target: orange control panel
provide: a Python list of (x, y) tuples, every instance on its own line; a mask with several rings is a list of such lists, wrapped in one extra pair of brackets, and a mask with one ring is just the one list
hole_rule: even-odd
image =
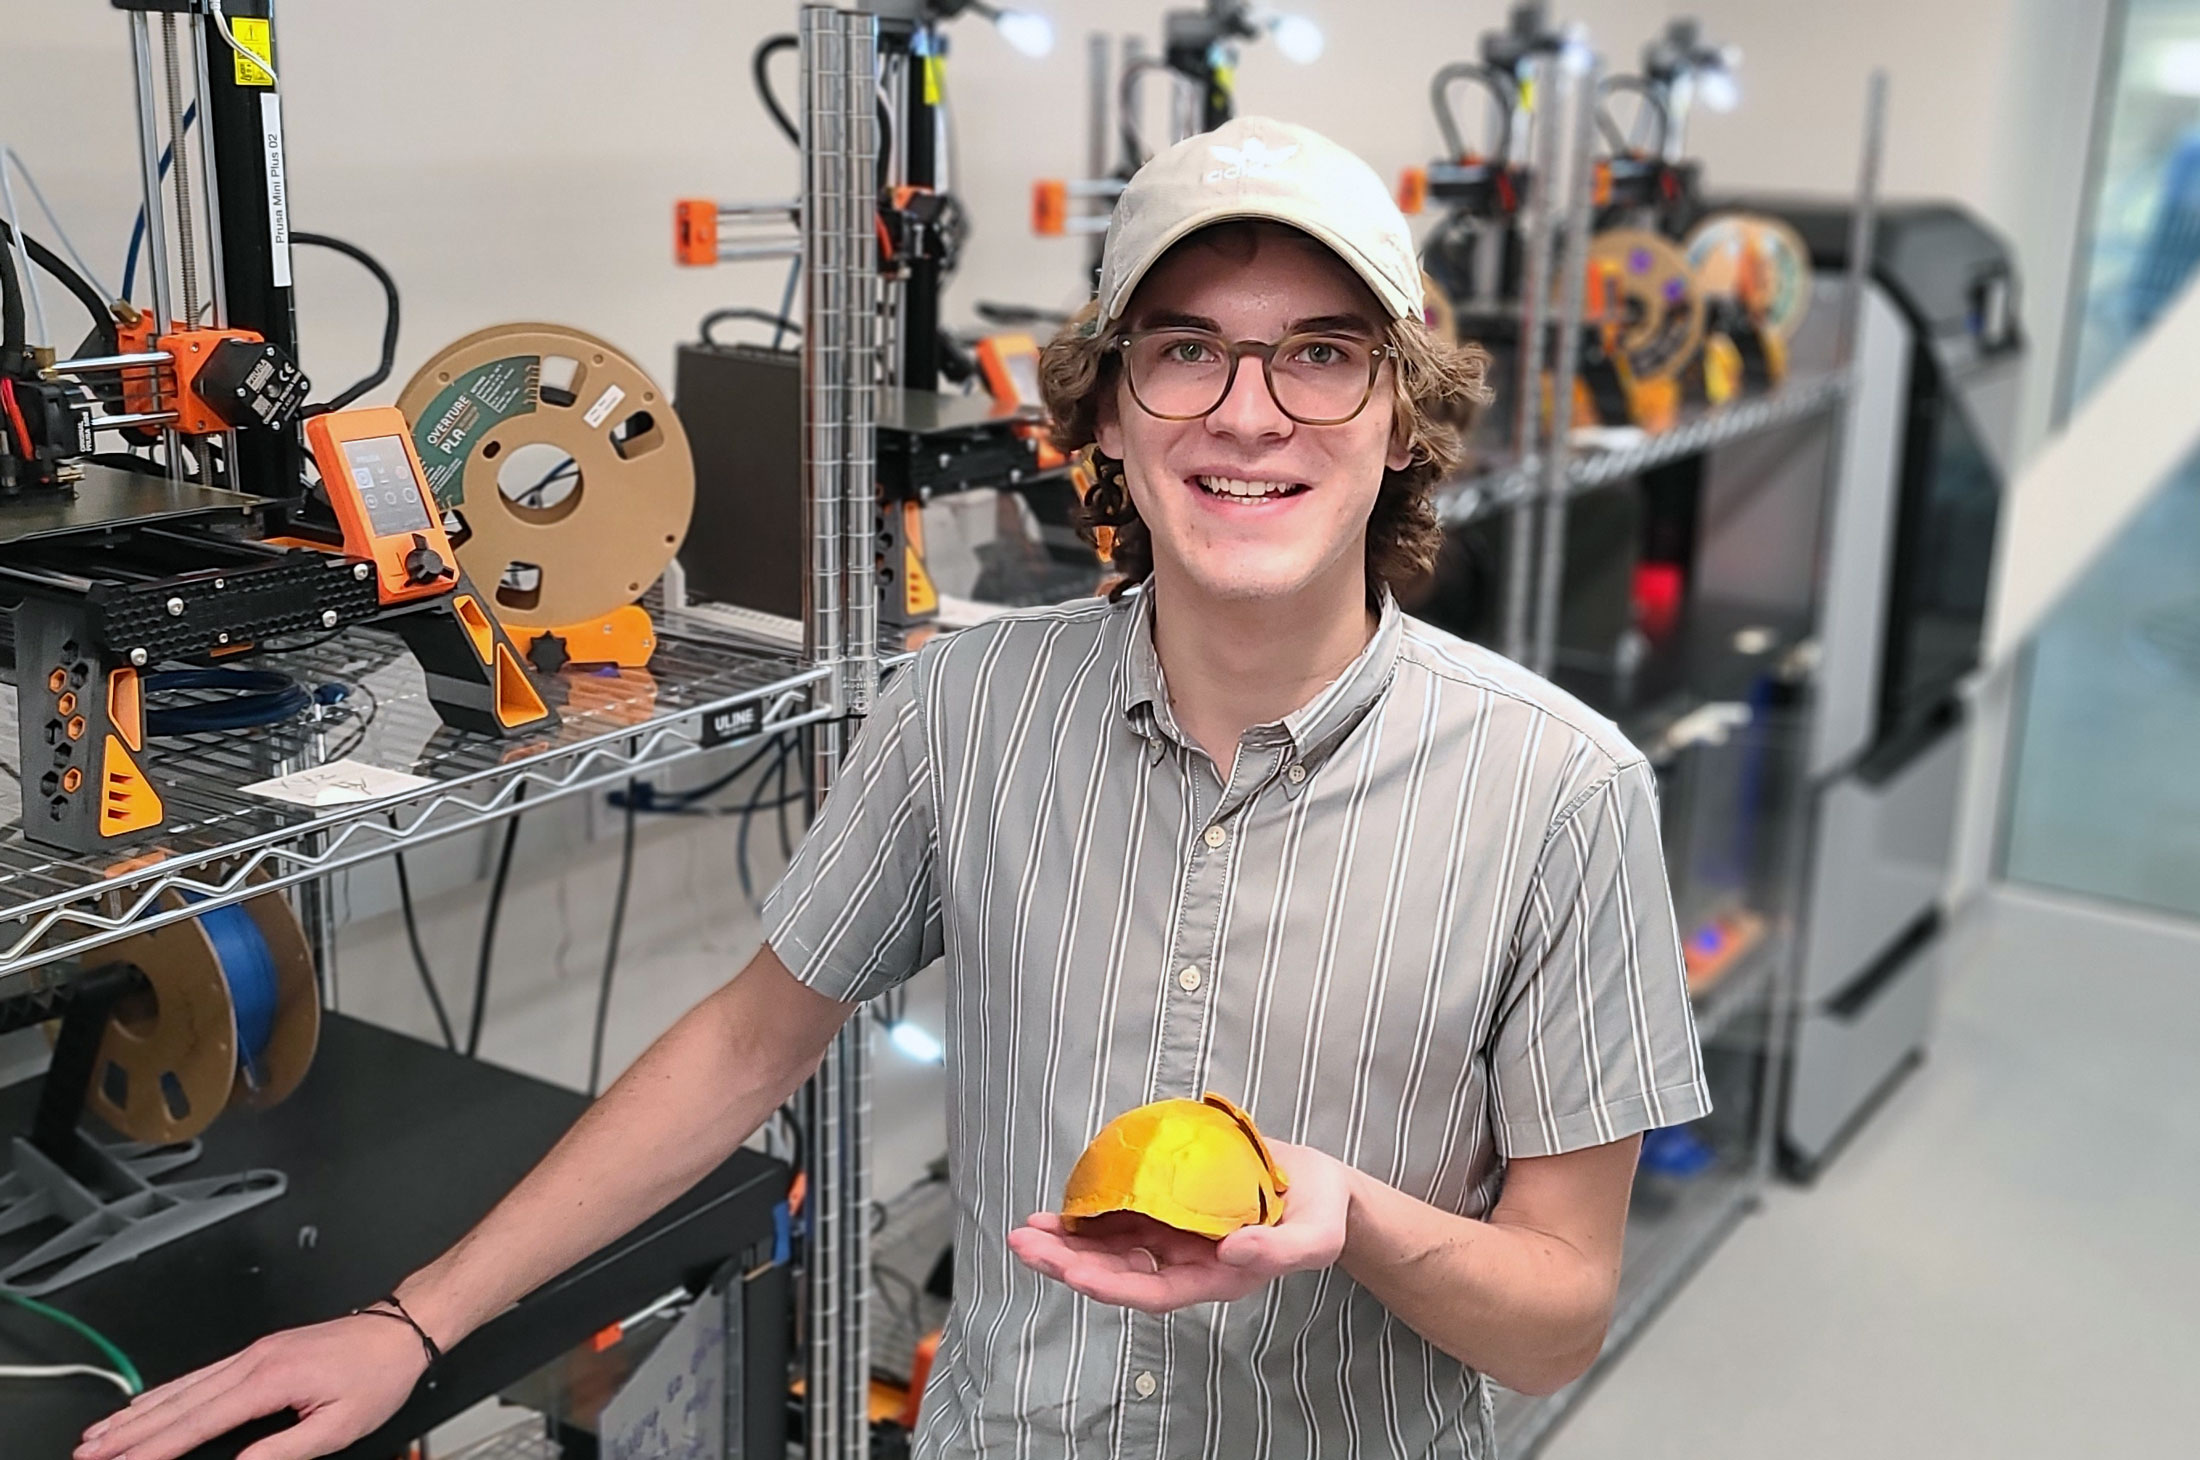
[(306, 437), (344, 536), (345, 555), (370, 560), (375, 564), (379, 600), (388, 604), (448, 593), (459, 581), (456, 559), (436, 509), (403, 414), (391, 406), (326, 413), (308, 418)]

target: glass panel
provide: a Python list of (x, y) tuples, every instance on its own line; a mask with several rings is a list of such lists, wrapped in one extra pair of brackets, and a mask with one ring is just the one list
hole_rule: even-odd
[(2020, 739), (2008, 816), (2005, 875), (2020, 880), (2200, 917), (2200, 777), (2193, 773), (2194, 748), (2200, 745), (2200, 457), (2195, 457), (2141, 513), (2046, 621), (2034, 644), (2020, 717)]
[[(2196, 455), (2135, 519), (2047, 619), (2030, 652), (2007, 806), (2004, 872), (2013, 879), (2200, 917), (2200, 778), (2192, 774), (2193, 747), (2200, 744), (2200, 455)], [(2093, 181), (2094, 232), (2081, 285), (2083, 313), (2071, 363), (2071, 399), (2081, 403), (2176, 296), (2200, 262), (2200, 0), (2131, 0), (2115, 65), (2101, 169)]]
[(2092, 235), (2080, 284), (2082, 311), (2071, 370), (2071, 409), (2080, 404), (2173, 298), (2200, 258), (2200, 0), (2130, 0), (2107, 113), (2107, 131), (2098, 173), (2092, 180)]

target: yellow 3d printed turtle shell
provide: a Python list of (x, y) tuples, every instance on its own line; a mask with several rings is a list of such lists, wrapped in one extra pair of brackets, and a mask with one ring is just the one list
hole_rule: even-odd
[(1226, 1098), (1210, 1093), (1201, 1101), (1170, 1099), (1139, 1107), (1112, 1120), (1087, 1147), (1068, 1179), (1062, 1213), (1066, 1227), (1074, 1232), (1081, 1221), (1120, 1211), (1136, 1212), (1172, 1227), (1217, 1239), (1248, 1225), (1273, 1225), (1281, 1220), (1287, 1182), (1249, 1116)]

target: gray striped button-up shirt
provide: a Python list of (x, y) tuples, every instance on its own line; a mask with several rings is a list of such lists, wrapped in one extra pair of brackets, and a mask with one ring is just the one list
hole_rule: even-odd
[(1057, 1209), (1070, 1166), (1105, 1121), (1146, 1101), (1213, 1090), (1243, 1104), (1270, 1135), (1318, 1148), (1441, 1209), (1483, 1218), (1496, 1202), (1507, 1158), (1562, 1153), (1702, 1116), (1710, 1109), (1660, 848), (1651, 770), (1610, 723), (1508, 661), (1385, 608), (1370, 644), (1342, 676), (1296, 714), (1246, 732), (1232, 766), (1218, 767), (1175, 725), (1153, 644), (1148, 600), (1139, 596), (1019, 614), (933, 642), (887, 683), (819, 820), (764, 911), (769, 944), (800, 980), (843, 1001), (872, 998), (944, 955), (957, 1298), (924, 1400), (918, 1455), (1204, 1457), (1487, 1456), (1484, 1386), (1337, 1269), (1294, 1275), (1245, 1300), (1152, 1316), (1096, 1304), (1020, 1266), (1003, 1240), (1030, 1212)]

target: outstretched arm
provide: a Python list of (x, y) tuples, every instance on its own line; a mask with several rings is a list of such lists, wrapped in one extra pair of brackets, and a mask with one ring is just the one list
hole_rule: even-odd
[[(446, 1350), (533, 1289), (622, 1234), (688, 1189), (730, 1155), (809, 1075), (852, 1008), (803, 987), (767, 946), (735, 979), (684, 1015), (588, 1110), (530, 1173), (459, 1244), (401, 1284), (397, 1295), (425, 1331)], [(360, 1315), (270, 1336), (237, 1355), (145, 1394), (87, 1433), (76, 1460), (169, 1460), (250, 1420), (290, 1408), (301, 1422), (247, 1449), (239, 1460), (300, 1460), (328, 1453), (374, 1431), (402, 1406), (426, 1363), (416, 1335), (391, 1319)]]

